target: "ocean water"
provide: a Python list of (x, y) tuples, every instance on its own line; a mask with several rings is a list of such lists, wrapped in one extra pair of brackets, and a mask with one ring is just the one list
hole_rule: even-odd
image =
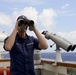
[[(62, 52), (61, 55), (63, 61), (72, 61), (76, 62), (76, 52), (68, 53), (70, 52)], [(41, 57), (43, 58), (54, 59), (56, 58), (56, 53), (54, 52), (55, 53), (47, 52), (45, 53), (41, 53)]]
[[(61, 52), (61, 56), (63, 61), (75, 61), (76, 63), (76, 52)], [(54, 52), (48, 52), (44, 53), (46, 52), (41, 52), (41, 58), (42, 58), (55, 59), (56, 57), (56, 53)], [(6, 54), (6, 56), (5, 54), (3, 58), (9, 58), (10, 57), (9, 54)]]

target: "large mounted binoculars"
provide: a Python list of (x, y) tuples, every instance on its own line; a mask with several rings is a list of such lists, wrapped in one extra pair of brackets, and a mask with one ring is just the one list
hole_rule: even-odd
[(47, 31), (43, 31), (42, 34), (44, 34), (46, 39), (51, 39), (54, 43), (55, 41), (56, 45), (62, 48), (67, 51), (67, 52), (71, 50), (72, 52), (76, 47), (76, 43), (75, 45), (62, 37), (57, 35), (58, 34), (54, 34)]

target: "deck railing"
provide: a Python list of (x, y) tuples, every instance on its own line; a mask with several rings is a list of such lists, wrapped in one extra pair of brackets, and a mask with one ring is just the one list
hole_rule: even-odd
[[(76, 75), (76, 63), (74, 62), (67, 61), (59, 62), (56, 63), (55, 60), (49, 59), (41, 59), (41, 64), (35, 64), (35, 69), (36, 75)], [(7, 72), (10, 72), (10, 67), (9, 69), (10, 65), (10, 59), (0, 59), (0, 75), (8, 75), (10, 74)], [(2, 74), (2, 73), (3, 73), (4, 74)]]

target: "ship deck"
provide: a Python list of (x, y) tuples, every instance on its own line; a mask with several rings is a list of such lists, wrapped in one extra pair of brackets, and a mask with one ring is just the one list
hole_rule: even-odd
[[(41, 62), (38, 64), (34, 64), (36, 75), (76, 75), (76, 63), (74, 62), (67, 61), (59, 62), (55, 62), (55, 60), (49, 59), (41, 59)], [(10, 59), (0, 59), (0, 75), (1, 75), (1, 72), (4, 73), (2, 75), (11, 75), (9, 74), (10, 72)]]

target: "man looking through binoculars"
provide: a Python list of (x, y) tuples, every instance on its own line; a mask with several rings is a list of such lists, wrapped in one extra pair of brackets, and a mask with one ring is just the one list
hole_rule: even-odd
[[(33, 58), (34, 50), (35, 48), (40, 50), (43, 49), (44, 49), (44, 50), (48, 48), (48, 47), (47, 43), (45, 39), (42, 35), (41, 33), (40, 35), (40, 33), (37, 29), (34, 23), (34, 21), (28, 19), (26, 16), (22, 15), (18, 17), (17, 20), (15, 27), (10, 36), (7, 37), (4, 41), (4, 48), (7, 52), (8, 50), (10, 54), (10, 61), (11, 59), (10, 64), (11, 62), (10, 67), (10, 75), (35, 75), (34, 68), (34, 62)], [(34, 32), (37, 37), (36, 39), (34, 36), (29, 36), (26, 31), (27, 31), (28, 26), (33, 32)]]

